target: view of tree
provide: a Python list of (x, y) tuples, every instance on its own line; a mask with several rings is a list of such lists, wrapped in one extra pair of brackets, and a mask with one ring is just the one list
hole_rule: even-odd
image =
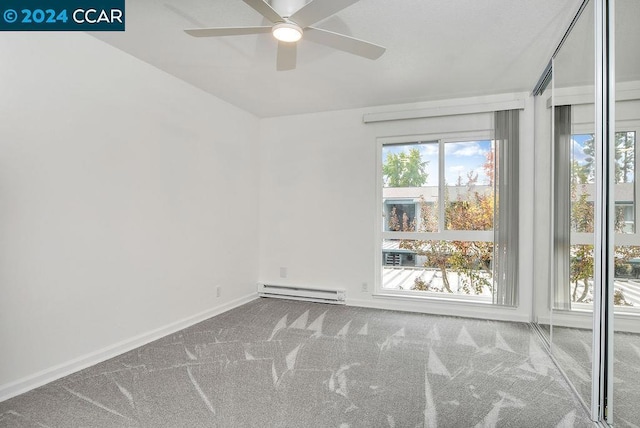
[[(452, 184), (442, 184), (444, 193), (439, 200), (427, 202), (422, 195), (418, 201), (388, 203), (386, 231), (433, 233), (444, 230), (451, 231), (490, 231), (494, 227), (496, 164), (495, 152), (471, 142), (446, 147), (444, 164), (447, 178)], [(406, 250), (418, 260), (417, 266), (428, 268), (408, 287), (413, 290), (449, 293), (486, 294), (487, 290), (493, 291), (494, 242), (470, 241), (399, 239), (399, 249)], [(572, 148), (572, 159), (570, 167), (570, 221), (571, 233), (593, 234), (595, 225), (594, 187), (595, 177), (595, 144), (593, 135), (575, 135)], [(429, 179), (428, 162), (419, 148), (407, 147), (401, 151), (387, 152), (383, 167), (384, 187), (423, 187)], [(569, 284), (571, 300), (577, 303), (591, 303), (594, 268), (594, 245), (575, 244), (570, 246)], [(635, 132), (617, 132), (615, 136), (615, 183), (627, 187), (635, 182)], [(640, 278), (640, 246), (616, 246), (614, 259), (616, 278)], [(629, 217), (625, 218), (625, 206), (615, 206), (615, 233), (629, 233)], [(616, 286), (614, 292), (614, 305), (633, 305), (626, 300), (622, 289)], [(485, 154), (484, 162), (460, 160), (454, 156), (464, 150), (465, 156), (478, 156), (477, 152)], [(457, 179), (452, 173), (458, 171)]]
[(483, 165), (484, 172), (487, 177), (489, 181), (488, 183), (491, 187), (494, 185), (495, 173), (495, 158), (494, 151), (492, 150), (488, 152), (487, 151), (485, 163)]
[[(635, 161), (634, 151), (635, 143), (635, 132), (617, 132), (615, 135), (615, 175), (617, 183), (628, 183), (633, 181), (633, 177)], [(592, 183), (595, 181), (595, 144), (594, 135), (589, 135), (591, 136), (582, 143), (582, 152), (585, 159), (581, 162), (574, 161), (572, 172), (581, 177), (583, 184)]]
[(579, 163), (575, 159), (572, 163), (572, 174), (579, 176), (582, 183), (593, 183), (595, 180), (595, 143), (594, 136), (592, 133), (587, 140), (585, 140), (582, 146), (582, 151), (585, 156), (583, 162)]
[(415, 219), (411, 220), (406, 212), (403, 212), (401, 218), (398, 214), (398, 211), (396, 207), (393, 207), (390, 213), (388, 223), (388, 231), (405, 232), (411, 232), (415, 231), (416, 221)]
[[(412, 290), (453, 293), (448, 273), (455, 272), (462, 286), (462, 291), (468, 294), (482, 294), (486, 286), (492, 290), (492, 264), (494, 244), (490, 242), (429, 240), (402, 240), (399, 248), (408, 249), (417, 255), (425, 258), (424, 267), (438, 268), (442, 282), (442, 288), (429, 284), (422, 278), (418, 278), (412, 286)], [(494, 194), (491, 186), (488, 190), (481, 191), (477, 188), (478, 174), (470, 171), (466, 176), (466, 181), (459, 177), (457, 185), (466, 186), (466, 191), (459, 194), (451, 201), (447, 190), (445, 194), (445, 226), (447, 230), (489, 230), (493, 229), (494, 205)], [(420, 203), (418, 232), (435, 232), (438, 227), (437, 219), (438, 205), (428, 203), (422, 198)], [(396, 213), (392, 212), (389, 221), (389, 230), (415, 231), (416, 224), (402, 221)], [(483, 167), (492, 184), (494, 175), (493, 150), (486, 153), (486, 160)]]
[[(481, 191), (477, 190), (478, 173), (468, 172), (466, 178), (466, 192), (458, 195), (455, 200), (451, 201), (449, 195), (445, 194), (445, 222), (447, 230), (492, 230), (494, 221), (494, 193), (492, 187), (487, 191)], [(468, 294), (482, 294), (484, 286), (492, 290), (492, 264), (494, 248), (493, 242), (475, 241), (453, 241), (449, 243), (452, 250), (449, 262), (452, 269), (457, 272), (462, 283), (463, 291)], [(486, 176), (493, 182), (494, 172), (493, 151), (489, 150), (486, 155), (486, 159), (483, 165)]]
[[(581, 165), (576, 160), (572, 161), (571, 170), (570, 188), (571, 202), (571, 230), (578, 233), (593, 233), (594, 227), (594, 204), (588, 200), (588, 194), (586, 185), (591, 179), (592, 158), (588, 158), (590, 163)], [(573, 302), (582, 302), (587, 303), (587, 299), (589, 290), (589, 281), (593, 276), (593, 245), (571, 245), (570, 268), (570, 282), (574, 284), (572, 293), (571, 294)], [(578, 287), (581, 282), (583, 289), (582, 293), (578, 297)]]
[(577, 162), (573, 160), (571, 168), (570, 190), (571, 202), (571, 230), (580, 233), (593, 233), (594, 223), (594, 206), (592, 201), (589, 201), (589, 194), (587, 190), (587, 185), (589, 178), (589, 173)]
[(403, 152), (396, 154), (392, 153), (388, 153), (383, 166), (383, 174), (386, 187), (418, 187), (422, 186), (427, 182), (428, 176), (426, 169), (428, 162), (422, 160), (420, 150), (416, 148), (411, 148), (407, 153)]
[[(582, 143), (582, 150), (585, 156), (583, 162), (572, 161), (571, 170), (571, 231), (578, 233), (594, 233), (594, 203), (588, 199), (593, 199), (593, 195), (589, 195), (587, 184), (593, 183), (595, 175), (594, 152), (594, 140), (593, 136)], [(593, 245), (572, 245), (570, 260), (570, 281), (574, 286), (571, 294), (573, 302), (590, 303), (589, 294), (594, 272)], [(634, 182), (634, 162), (635, 132), (620, 132), (615, 134), (616, 150), (615, 155), (616, 167), (615, 171), (616, 183), (620, 184)], [(628, 262), (640, 257), (640, 247), (634, 246), (616, 247), (614, 260), (616, 276), (623, 276), (632, 275), (635, 271)], [(621, 207), (616, 207), (614, 228), (617, 233), (623, 233), (625, 225), (624, 214)], [(614, 292), (614, 305), (632, 305), (626, 301), (623, 292), (617, 288)], [(578, 293), (579, 285), (583, 290)]]
[(634, 175), (633, 177), (635, 162), (634, 150), (635, 144), (635, 132), (619, 132), (615, 134), (616, 152), (616, 183), (628, 183), (633, 181)]
[[(399, 204), (390, 209), (387, 220), (387, 230), (401, 232), (439, 232), (439, 215), (444, 214), (443, 224), (445, 230), (478, 231), (493, 230), (495, 195), (493, 190), (495, 178), (495, 154), (493, 150), (487, 150), (482, 168), (483, 184), (478, 186), (479, 169), (467, 171), (465, 175), (459, 174), (453, 186), (444, 186), (444, 201), (427, 202), (422, 196), (414, 208)], [(434, 281), (435, 275), (417, 278), (411, 286), (412, 290), (452, 293), (457, 292), (451, 281), (451, 274), (458, 285), (457, 290), (469, 294), (482, 294), (487, 290), (494, 290), (492, 277), (494, 242), (427, 240), (401, 239), (398, 248), (409, 250), (420, 260), (423, 267), (434, 269), (438, 272), (439, 281)], [(593, 233), (595, 227), (593, 184), (595, 180), (594, 137), (588, 136), (575, 144), (570, 171), (570, 220), (572, 233)], [(428, 162), (422, 159), (420, 149), (411, 148), (399, 153), (387, 153), (383, 168), (385, 187), (423, 187), (428, 181)], [(570, 245), (570, 274), (571, 298), (573, 302), (590, 303), (594, 271), (594, 245)], [(635, 132), (620, 132), (615, 134), (615, 175), (617, 184), (635, 183)], [(640, 277), (640, 246), (617, 246), (615, 250), (615, 267), (616, 277)], [(616, 233), (624, 233), (626, 225), (623, 208), (616, 207), (615, 228)], [(616, 288), (614, 295), (614, 305), (629, 305), (622, 291)]]

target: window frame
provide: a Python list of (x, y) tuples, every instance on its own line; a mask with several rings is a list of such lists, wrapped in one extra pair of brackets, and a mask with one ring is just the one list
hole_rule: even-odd
[(494, 243), (494, 230), (479, 231), (475, 230), (445, 230), (444, 182), (445, 172), (445, 144), (475, 141), (495, 141), (493, 128), (483, 130), (430, 134), (417, 134), (400, 136), (380, 137), (376, 139), (376, 212), (380, 213), (384, 206), (383, 190), (384, 186), (382, 169), (383, 165), (382, 150), (385, 145), (396, 145), (424, 143), (437, 143), (439, 148), (438, 155), (438, 232), (397, 232), (385, 230), (384, 222), (376, 221), (375, 240), (375, 266), (376, 272), (373, 296), (399, 296), (420, 299), (450, 300), (485, 306), (492, 303), (492, 299), (485, 296), (475, 295), (447, 294), (426, 291), (383, 289), (383, 270), (385, 266), (382, 253), (384, 240), (396, 239), (400, 240), (445, 241), (480, 241)]
[[(636, 154), (634, 169), (634, 188), (633, 192), (634, 198), (633, 204), (634, 208), (634, 233), (615, 233), (615, 246), (631, 246), (640, 245), (640, 228), (638, 222), (640, 219), (639, 211), (640, 201), (640, 184), (637, 182), (640, 177), (640, 120), (616, 121), (615, 133), (624, 132), (635, 132), (635, 145), (634, 149)], [(594, 245), (594, 233), (583, 233), (570, 231), (570, 245)], [(571, 135), (594, 134), (593, 125), (585, 124), (572, 124)]]
[[(640, 183), (638, 183), (640, 176), (640, 120), (621, 120), (616, 122), (614, 134), (625, 132), (635, 132), (635, 146), (633, 193), (634, 199), (633, 203), (626, 202), (623, 204), (633, 206), (634, 212), (634, 233), (614, 233), (614, 247), (629, 246), (640, 246), (640, 215), (639, 211), (640, 207)], [(595, 234), (570, 231), (569, 236), (569, 243), (570, 247), (577, 245), (595, 245)], [(555, 311), (563, 311), (569, 313), (591, 313), (593, 308), (591, 303), (583, 303), (570, 301), (570, 309), (564, 309), (554, 308)], [(571, 136), (589, 134), (594, 134), (593, 124), (585, 123), (575, 123), (571, 125)], [(624, 313), (636, 315), (640, 314), (640, 307), (613, 306), (616, 314)], [(572, 204), (568, 200), (569, 206)], [(616, 207), (620, 205), (616, 203)]]

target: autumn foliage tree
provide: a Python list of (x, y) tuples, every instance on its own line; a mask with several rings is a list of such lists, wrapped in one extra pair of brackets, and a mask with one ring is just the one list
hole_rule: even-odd
[[(458, 194), (455, 200), (451, 200), (446, 194), (445, 222), (448, 230), (493, 230), (494, 214), (493, 167), (493, 152), (489, 150), (484, 168), (491, 185), (485, 190), (478, 189), (478, 174), (468, 173), (466, 179), (466, 191)], [(451, 241), (452, 250), (450, 260), (451, 268), (458, 272), (463, 291), (468, 294), (481, 294), (485, 287), (492, 288), (492, 264), (494, 247), (493, 242), (477, 241)]]
[[(485, 287), (492, 288), (492, 276), (493, 242), (430, 240), (400, 240), (400, 248), (408, 249), (417, 255), (425, 257), (424, 267), (435, 267), (440, 273), (442, 281), (442, 289), (435, 286), (418, 277), (412, 287), (413, 290), (453, 293), (449, 277), (449, 271), (455, 271), (462, 286), (462, 291), (468, 294), (481, 294)], [(481, 189), (478, 185), (478, 173), (469, 172), (465, 178), (460, 177), (455, 185), (461, 188), (453, 198), (449, 194), (448, 187), (445, 187), (444, 214), (444, 221), (446, 230), (492, 230), (494, 215), (494, 194), (493, 190), (494, 170), (494, 151), (488, 151), (483, 168), (489, 183)], [(421, 197), (419, 204), (418, 222), (400, 218), (394, 208), (389, 217), (389, 230), (408, 232), (437, 232), (439, 204), (428, 203)], [(400, 155), (388, 156), (382, 172), (393, 172), (396, 177), (410, 176), (408, 173), (397, 174), (397, 161)], [(397, 178), (388, 177), (388, 184), (401, 182)], [(419, 162), (412, 160), (413, 170)]]

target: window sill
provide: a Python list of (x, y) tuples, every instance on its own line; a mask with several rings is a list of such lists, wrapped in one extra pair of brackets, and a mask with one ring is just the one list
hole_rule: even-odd
[(515, 309), (515, 306), (510, 306), (494, 305), (490, 297), (482, 296), (456, 295), (446, 295), (442, 293), (419, 292), (404, 290), (406, 291), (381, 290), (372, 294), (373, 298), (396, 299), (410, 301), (431, 301), (441, 303), (446, 303), (461, 304), (479, 307), (498, 307), (510, 309)]

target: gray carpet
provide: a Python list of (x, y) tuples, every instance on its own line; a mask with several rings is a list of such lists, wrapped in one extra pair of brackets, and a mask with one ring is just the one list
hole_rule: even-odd
[(540, 344), (538, 337), (524, 324), (457, 318), (269, 299), (259, 299), (187, 329), (17, 397), (0, 403), (0, 427), (13, 427), (411, 427), (585, 427), (593, 426)]
[(553, 343), (551, 347), (553, 355), (587, 406), (591, 406), (592, 372), (592, 330), (586, 330), (553, 326)]
[[(614, 336), (614, 385), (613, 422), (616, 427), (623, 428), (640, 428), (640, 335), (636, 334), (616, 332)], [(558, 362), (585, 401), (590, 404), (592, 361), (592, 331), (580, 329), (560, 327), (553, 327), (554, 353)]]

